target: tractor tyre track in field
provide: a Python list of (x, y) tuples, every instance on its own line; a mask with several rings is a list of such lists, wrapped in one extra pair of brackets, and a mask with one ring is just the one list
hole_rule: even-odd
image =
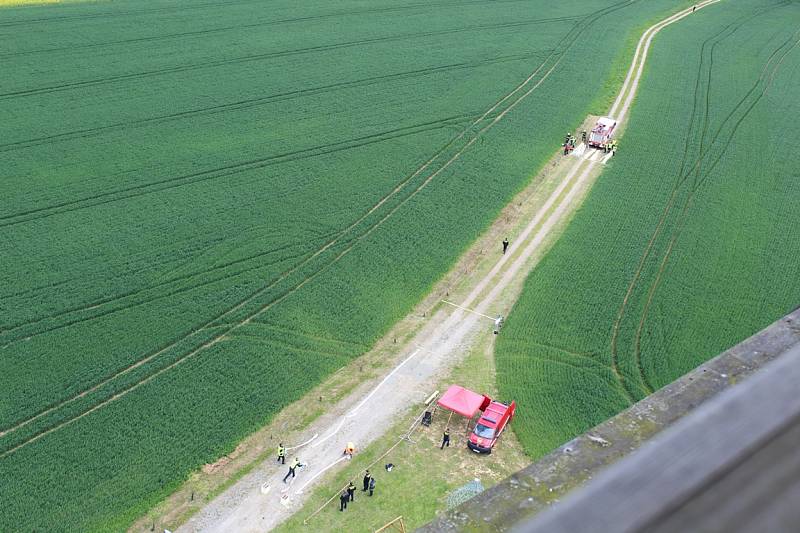
[[(131, 198), (152, 192), (158, 192), (175, 186), (164, 187), (138, 194), (124, 195), (126, 193), (160, 185), (186, 181), (178, 185), (225, 177), (248, 170), (252, 170), (280, 162), (293, 161), (307, 157), (330, 154), (343, 149), (355, 148), (370, 144), (364, 141), (379, 142), (383, 140), (391, 140), (402, 135), (419, 133), (412, 128), (421, 128), (426, 131), (454, 120), (469, 119), (469, 115), (444, 119), (401, 128), (397, 128), (371, 135), (300, 150), (242, 162), (138, 185), (35, 209), (0, 216), (0, 228), (57, 214)], [(463, 137), (469, 129), (478, 124), (531, 81), (552, 58), (556, 56), (556, 66), (574, 43), (582, 31), (601, 16), (622, 8), (631, 3), (623, 1), (593, 13), (581, 20), (581, 24), (588, 22), (582, 26), (578, 24), (570, 30), (554, 49), (527, 79), (500, 100), (447, 144), (444, 149)], [(95, 200), (116, 195), (122, 195), (109, 200), (91, 203)], [(59, 209), (83, 203), (90, 203), (91, 205), (81, 205), (73, 209)], [(44, 215), (28, 218), (23, 217), (46, 211)], [(354, 145), (343, 148), (338, 148), (349, 143)], [(382, 140), (381, 136), (391, 136)]]
[[(76, 45), (28, 50), (14, 52), (0, 53), (0, 58), (11, 58), (30, 55), (98, 48), (120, 45), (129, 45), (139, 43), (147, 43), (179, 38), (202, 36), (240, 30), (250, 30), (256, 28), (314, 21), (326, 19), (369, 14), (376, 14), (434, 7), (451, 7), (459, 5), (481, 5), (483, 0), (475, 0), (466, 2), (418, 4), (388, 8), (379, 8), (338, 12), (328, 14), (257, 22), (237, 25), (168, 34)], [(568, 20), (574, 17), (555, 17), (551, 19), (540, 19), (551, 21)], [(515, 3), (521, 0), (508, 0), (508, 3)], [(493, 3), (500, 3), (496, 0)]]
[[(617, 99), (612, 106), (610, 113), (611, 116), (619, 110), (618, 120), (623, 121), (627, 118), (627, 111), (632, 103), (635, 90), (629, 91), (625, 86), (631, 79), (637, 88), (650, 44), (655, 34), (665, 27), (680, 20), (692, 12), (689, 8), (680, 12), (649, 28), (642, 36), (637, 47), (633, 62), (626, 77), (625, 84)], [(618, 343), (619, 330), (630, 298), (643, 269), (647, 258), (656, 241), (656, 234), (654, 234), (650, 241), (629, 285), (611, 329), (610, 347), (612, 368), (632, 403), (642, 395), (633, 386), (625, 380), (620, 370)], [(707, 0), (696, 5), (697, 9), (701, 9), (715, 3), (720, 0)], [(665, 209), (657, 226), (658, 233), (669, 211)], [(640, 391), (647, 395), (647, 389)], [(633, 75), (634, 71), (638, 71), (635, 77)], [(676, 189), (672, 189), (674, 195)]]
[[(612, 106), (608, 115), (612, 116), (616, 115), (619, 122), (624, 124), (628, 110), (632, 104), (643, 70), (650, 44), (655, 35), (663, 28), (680, 20), (694, 11), (687, 8), (650, 27), (644, 32), (637, 45), (633, 60), (619, 94)], [(610, 346), (612, 371), (625, 391), (629, 402), (634, 403), (639, 395), (637, 390), (624, 377), (620, 369), (619, 356), (617, 345), (620, 324), (628, 301), (635, 285), (635, 280), (629, 287), (618, 312), (617, 318), (612, 328)], [(706, 0), (695, 7), (701, 9), (719, 0)], [(638, 279), (639, 271), (633, 278)], [(643, 260), (640, 264), (641, 269), (643, 265)]]
[(437, 130), (464, 123), (473, 117), (468, 115), (443, 118), (433, 121), (399, 128), (395, 128), (364, 136), (334, 142), (235, 163), (132, 186), (112, 191), (108, 191), (43, 207), (0, 216), (0, 228), (38, 220), (56, 215), (140, 197), (150, 194), (207, 181), (236, 175), (245, 172), (285, 163), (331, 154)]
[[(402, 180), (394, 189), (347, 227), (340, 231), (336, 238), (332, 239), (306, 259), (294, 267), (284, 272), (270, 283), (219, 315), (185, 335), (108, 377), (91, 387), (18, 423), (11, 427), (0, 432), (0, 438), (25, 426), (32, 422), (92, 393), (114, 380), (125, 375), (161, 355), (192, 335), (213, 326), (227, 315), (237, 310), (279, 283), (334, 245), (341, 236), (353, 229), (398, 193), (414, 178), (423, 172), (449, 147), (468, 132), (468, 127), (441, 149), (415, 172)], [(480, 117), (469, 126), (474, 126), (493, 112), (507, 97), (507, 96), (497, 102)], [(17, 446), (0, 454), (0, 458), (12, 452), (35, 440), (28, 440)], [(33, 436), (37, 439), (47, 434), (50, 430)], [(510, 95), (516, 92), (524, 85), (520, 84)], [(195, 351), (185, 355), (188, 357), (199, 352)], [(307, 277), (301, 284), (303, 285), (308, 281)], [(68, 421), (57, 426), (63, 427)], [(111, 400), (121, 397), (115, 395)], [(223, 337), (227, 331), (217, 337)], [(93, 410), (82, 413), (87, 414)]]
[[(181, 13), (189, 9), (195, 9), (216, 8), (222, 5), (226, 7), (258, 3), (262, 0), (241, 0), (235, 1), (218, 2), (171, 7), (138, 10), (123, 12), (107, 12), (84, 15), (45, 17), (5, 22), (0, 22), (0, 28), (27, 25), (54, 23), (68, 21), (102, 18), (110, 18), (124, 16), (138, 16), (156, 13), (173, 12)], [(446, 7), (450, 6), (482, 4), (484, 0), (464, 0), (466, 1), (444, 2), (418, 3), (382, 8), (374, 8), (335, 12), (326, 14), (278, 20), (264, 23), (265, 24), (278, 24), (308, 21), (347, 16), (375, 13), (382, 13), (432, 7)], [(509, 3), (517, 3), (525, 0), (493, 0), (494, 4)], [(118, 44), (116, 42), (100, 43), (101, 44)], [(119, 41), (123, 43), (128, 41)]]
[[(705, 57), (705, 46), (712, 41), (712, 48), (720, 41), (730, 36), (748, 20), (756, 15), (752, 14), (741, 17), (701, 43), (700, 62), (697, 70), (692, 112), (687, 130), (687, 139), (685, 143), (680, 172), (675, 181), (668, 201), (644, 252), (640, 259), (633, 277), (628, 287), (617, 315), (617, 319), (612, 328), (611, 350), (614, 358), (618, 359), (617, 339), (629, 300), (635, 290), (647, 262), (664, 227), (671, 212), (685, 178), (683, 174), (688, 156), (698, 103), (698, 94)], [(634, 355), (645, 395), (652, 393), (653, 389), (645, 375), (639, 355)], [(729, 34), (725, 35), (729, 30)]]
[(520, 61), (551, 53), (554, 50), (543, 50), (510, 56), (501, 56), (479, 60), (437, 66), (337, 83), (286, 91), (270, 95), (161, 115), (89, 128), (64, 132), (45, 136), (0, 144), (0, 153), (79, 139), (85, 139), (112, 132), (128, 130), (151, 125), (183, 120), (252, 108), (310, 96), (315, 96), (339, 90), (359, 88), (395, 81), (412, 79), (461, 70), (469, 70), (506, 62)]
[[(697, 149), (698, 158), (703, 159), (705, 140), (708, 131), (711, 102), (710, 97), (714, 59), (714, 50), (719, 43), (732, 36), (746, 23), (761, 14), (771, 9), (771, 7), (755, 11), (730, 24), (702, 43), (700, 54), (700, 61), (696, 78), (692, 112), (687, 130), (684, 152), (679, 173), (663, 215), (650, 242), (654, 243), (660, 235), (669, 214), (678, 198), (678, 194), (690, 175), (700, 172), (697, 159), (693, 165), (696, 171), (684, 173), (693, 136), (693, 129), (698, 109), (698, 101), (704, 101), (704, 106), (698, 111), (702, 116), (702, 126)], [(678, 214), (675, 228), (670, 235), (670, 239), (654, 281), (650, 287), (634, 338), (634, 356), (640, 377), (648, 393), (652, 393), (655, 389), (646, 374), (641, 358), (641, 336), (653, 297), (682, 224), (679, 222), (686, 213), (692, 194), (689, 194), (680, 213)], [(705, 57), (705, 46), (712, 41), (709, 54), (706, 79), (702, 98), (697, 98)], [(643, 257), (644, 261), (650, 256), (651, 247)]]
[[(20, 341), (29, 339), (74, 325), (106, 317), (116, 313), (131, 310), (137, 307), (194, 290), (240, 276), (246, 273), (256, 271), (282, 263), (286, 261), (306, 257), (311, 251), (298, 254), (283, 256), (276, 260), (245, 268), (232, 273), (224, 272), (219, 276), (175, 289), (164, 291), (163, 288), (211, 272), (225, 268), (224, 266), (216, 266), (201, 272), (182, 276), (140, 289), (128, 292), (67, 309), (61, 312), (0, 328), (0, 340), (3, 348)], [(158, 294), (129, 302), (125, 302), (120, 306), (116, 306), (111, 309), (100, 309), (155, 289), (162, 289)], [(51, 326), (21, 332), (10, 338), (5, 337), (29, 326), (35, 326), (44, 322), (57, 320), (62, 318), (67, 318), (67, 320)], [(77, 318), (68, 318), (75, 314), (98, 310), (90, 315)]]
[[(739, 116), (723, 143), (717, 151), (717, 155), (704, 170), (700, 164), (696, 165), (695, 180), (680, 212), (677, 218), (674, 229), (660, 263), (659, 268), (653, 281), (649, 288), (641, 317), (635, 335), (635, 353), (643, 379), (647, 380), (641, 361), (641, 337), (655, 294), (663, 279), (670, 256), (685, 225), (696, 193), (709, 177), (727, 151), (732, 140), (742, 123), (767, 92), (785, 57), (790, 53), (800, 44), (800, 30), (784, 42), (772, 52), (756, 83), (746, 95), (740, 100), (712, 138), (710, 145), (714, 144), (726, 122), (733, 119), (733, 113), (744, 104), (759, 84), (764, 84), (762, 89)], [(711, 75), (709, 71), (709, 86), (706, 92), (710, 92), (710, 83)], [(790, 44), (792, 45), (782, 53), (779, 52)], [(777, 58), (777, 62), (771, 66), (772, 61)]]
[[(676, 178), (670, 197), (635, 271), (633, 279), (629, 285), (612, 329), (612, 336), (611, 343), (612, 357), (618, 360), (617, 341), (619, 330), (628, 303), (644, 270), (645, 264), (649, 258), (675, 204), (682, 186), (697, 169), (706, 153), (701, 147), (690, 169), (686, 170), (685, 164), (690, 146), (690, 140), (685, 143), (680, 173)], [(704, 50), (710, 41), (712, 44), (711, 51), (718, 42), (729, 37), (744, 24), (754, 18), (777, 7), (787, 5), (786, 1), (758, 10), (752, 13), (741, 17), (704, 41), (701, 47), (701, 59), (696, 78), (695, 91), (693, 98), (694, 103), (687, 136), (688, 140), (693, 136), (691, 132), (697, 112), (698, 93), (704, 62)], [(652, 392), (652, 388), (648, 383), (641, 361), (640, 353), (636, 349), (636, 344), (634, 344), (634, 356), (645, 393)], [(710, 71), (713, 66), (713, 55), (709, 60), (709, 71), (708, 78), (710, 82)], [(747, 94), (745, 98), (756, 88), (758, 81)], [(708, 114), (707, 109), (701, 112), (705, 118)], [(706, 106), (711, 105), (706, 100)], [(723, 123), (727, 122), (729, 115)], [(715, 141), (719, 131), (714, 137)]]
[(287, 50), (248, 55), (185, 65), (179, 65), (131, 73), (34, 88), (16, 90), (0, 94), (0, 99), (5, 100), (66, 91), (121, 82), (141, 80), (161, 76), (240, 64), (313, 53), (326, 52), (356, 47), (418, 39), (428, 37), (435, 37), (473, 31), (487, 31), (510, 28), (524, 28), (534, 25), (574, 20), (571, 16), (552, 19), (536, 19), (521, 21), (469, 26), (444, 30), (411, 33), (342, 42)]
[(94, 13), (92, 14), (45, 17), (18, 20), (14, 21), (0, 22), (0, 28), (28, 25), (46, 24), (56, 22), (70, 21), (123, 16), (135, 16), (160, 13), (179, 12), (188, 9), (203, 9), (207, 7), (217, 7), (223, 4), (228, 5), (238, 5), (255, 3), (256, 0), (240, 0), (227, 3), (216, 2), (176, 7), (166, 7), (127, 11)]
[[(484, 133), (495, 125), (518, 104), (540, 86), (555, 69), (583, 32), (602, 16), (628, 6), (633, 2), (623, 1), (588, 15), (565, 36), (566, 46), (557, 47), (560, 53), (553, 52), (521, 83), (492, 106), (440, 150), (414, 173), (406, 178), (394, 189), (358, 219), (340, 233), (341, 236), (353, 229), (404, 188), (409, 181), (422, 173), (451, 146), (466, 135), (470, 130), (488, 118), (502, 105), (528, 86), (545, 67), (550, 59), (555, 58), (551, 66), (532, 87), (525, 91), (482, 127), (466, 144), (430, 175), (414, 190), (377, 222), (352, 240), (351, 244), (336, 255), (330, 263), (325, 264), (284, 293), (257, 309), (235, 325), (169, 364), (135, 383), (126, 387), (88, 409), (43, 431), (0, 453), (0, 459), (43, 437), (76, 421), (104, 406), (115, 401), (206, 349), (215, 345), (227, 335), (287, 298), (314, 279), (347, 254), (355, 244), (370, 234), (456, 160)], [(188, 338), (209, 328), (217, 326), (219, 320), (237, 311), (281, 282), (336, 244), (340, 236), (326, 244), (308, 258), (223, 313), (163, 348), (105, 378), (97, 384), (34, 415), (0, 432), (0, 438), (90, 394), (116, 379), (149, 362)]]
[[(0, 216), (0, 228), (61, 213), (127, 199), (151, 192), (158, 192), (170, 187), (165, 187), (139, 194), (123, 195), (125, 193), (180, 181), (197, 182), (193, 178), (211, 179), (229, 176), (239, 172), (258, 168), (279, 162), (294, 161), (305, 157), (294, 157), (306, 154), (306, 157), (329, 154), (343, 149), (364, 146), (369, 139), (378, 142), (382, 140), (390, 140), (397, 137), (390, 135), (403, 136), (397, 132), (418, 133), (408, 129), (419, 128), (428, 131), (427, 127), (434, 127), (450, 121), (471, 118), (467, 116), (449, 118), (402, 128), (393, 129), (368, 136), (338, 142), (234, 164), (121, 189), (35, 209)], [(549, 75), (584, 30), (601, 16), (622, 8), (631, 3), (623, 1), (588, 15), (568, 33), (532, 74), (517, 87), (496, 103), (444, 147), (448, 148), (454, 141), (461, 139), (468, 130), (478, 124), (531, 81), (552, 58), (556, 56), (556, 63), (545, 75)], [(114, 195), (122, 195), (121, 197), (71, 209), (59, 209)], [(26, 216), (44, 212), (48, 213), (37, 217), (21, 218)], [(345, 148), (337, 148), (346, 143), (356, 143)], [(391, 139), (381, 139), (380, 136), (391, 136)], [(220, 175), (213, 174), (226, 171), (231, 171)]]

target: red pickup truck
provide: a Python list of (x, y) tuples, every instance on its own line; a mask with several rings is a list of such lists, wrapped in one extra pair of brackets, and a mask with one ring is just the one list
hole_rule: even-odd
[(495, 401), (491, 401), (485, 408), (470, 436), (467, 444), (470, 449), (477, 453), (491, 453), (493, 447), (504, 430), (513, 417), (515, 412), (516, 406), (514, 400), (508, 405)]

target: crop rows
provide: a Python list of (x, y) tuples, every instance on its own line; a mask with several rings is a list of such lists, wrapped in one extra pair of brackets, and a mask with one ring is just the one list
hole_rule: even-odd
[[(578, 121), (611, 65), (583, 53), (587, 33), (616, 34), (674, 7), (673, 0), (650, 2), (576, 2), (572, 12), (534, 1), (399, 3), (381, 1), (364, 10), (355, 3), (275, 2), (268, 11), (259, 3), (184, 3), (187, 12), (166, 1), (89, 3), (5, 11), (3, 49), (13, 75), (0, 81), (0, 107), (7, 118), (0, 141), (5, 164), (0, 214), (0, 475), (15, 482), (0, 486), (0, 529), (122, 530), (204, 462), (213, 461), (333, 371), (364, 352), (420, 298), (550, 154), (564, 124)], [(568, 87), (576, 100), (555, 107)]]
[[(499, 381), (504, 394), (528, 402), (533, 409), (521, 412), (518, 429), (529, 452), (538, 456), (602, 421), (775, 320), (798, 305), (800, 290), (795, 259), (799, 250), (797, 185), (790, 169), (800, 164), (796, 153), (775, 150), (797, 112), (797, 66), (800, 62), (800, 10), (794, 2), (751, 1), (729, 7), (711, 7), (660, 33), (620, 151), (563, 237), (531, 276), (498, 344)], [(564, 365), (575, 358), (562, 350), (589, 353), (594, 365), (590, 371), (566, 371)]]

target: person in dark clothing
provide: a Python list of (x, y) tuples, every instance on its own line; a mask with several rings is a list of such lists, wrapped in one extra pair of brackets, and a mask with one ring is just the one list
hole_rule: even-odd
[(371, 477), (369, 470), (366, 470), (365, 477), (364, 475), (363, 482), (363, 487), (362, 491), (365, 492), (368, 490), (369, 484)]
[(285, 464), (285, 448), (284, 446), (281, 442), (279, 445), (278, 452), (278, 456), (277, 460), (283, 464)]
[(369, 484), (369, 496), (372, 496), (375, 488), (375, 479), (373, 478), (371, 478)]
[(509, 242), (507, 238), (503, 238), (505, 239), (502, 242), (503, 250), (503, 254), (505, 254), (508, 248), (509, 244)]
[(298, 465), (299, 465), (299, 461), (296, 457), (292, 462), (289, 467), (289, 469), (286, 475), (283, 479), (283, 482), (286, 483), (287, 478), (291, 475), (294, 479), (295, 475), (295, 470)]
[(340, 511), (344, 511), (347, 507), (348, 499), (349, 499), (348, 492), (347, 490), (343, 490), (340, 496)]
[(441, 448), (442, 450), (445, 446), (449, 447), (450, 443), (450, 439), (449, 428), (445, 428), (444, 432), (443, 433), (443, 438), (441, 446), (440, 450)]
[(584, 129), (581, 134), (582, 142), (585, 143), (586, 143), (587, 137), (587, 133)]
[(354, 494), (356, 490), (356, 485), (351, 480), (347, 488), (347, 492), (349, 496), (349, 501), (354, 501)]
[(692, 11), (694, 13), (696, 9), (697, 6), (695, 6), (697, 5), (693, 6)]

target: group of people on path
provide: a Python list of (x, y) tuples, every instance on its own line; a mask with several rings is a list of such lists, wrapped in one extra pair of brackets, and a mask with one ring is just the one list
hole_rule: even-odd
[(617, 144), (618, 144), (616, 139), (612, 139), (604, 143), (602, 148), (604, 153), (610, 153), (615, 154), (617, 150)]
[[(351, 480), (345, 489), (343, 489), (340, 495), (340, 511), (344, 511), (347, 507), (348, 502), (354, 502), (354, 497), (356, 489), (356, 484)], [(362, 492), (366, 492), (369, 491), (369, 497), (373, 496), (376, 483), (369, 470), (366, 470), (363, 482)]]
[[(356, 487), (352, 480), (342, 492), (340, 496), (340, 511), (344, 511), (347, 507), (347, 502), (354, 502), (354, 498)], [(363, 479), (363, 492), (369, 492), (369, 496), (373, 496), (376, 483), (369, 470), (367, 470)], [(301, 463), (296, 456), (289, 466), (288, 471), (284, 477), (282, 482), (286, 483), (289, 477), (296, 478), (296, 469)], [(279, 443), (277, 461), (285, 465), (286, 447), (281, 443)], [(354, 450), (354, 446), (348, 442), (348, 448), (344, 451), (352, 456)]]

